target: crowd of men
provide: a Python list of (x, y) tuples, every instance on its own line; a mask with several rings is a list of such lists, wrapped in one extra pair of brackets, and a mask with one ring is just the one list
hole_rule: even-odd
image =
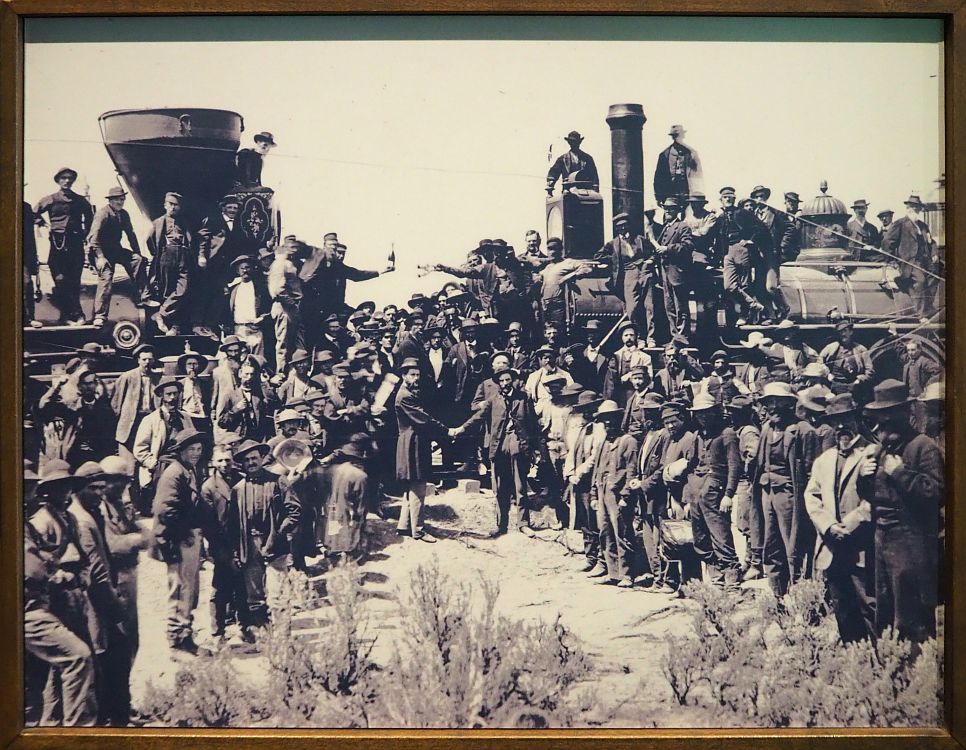
[[(644, 238), (626, 236), (627, 217), (615, 217), (616, 235), (591, 263), (563, 258), (561, 240), (528, 232), (521, 254), (503, 240), (481, 240), (464, 265), (425, 267), (457, 277), (431, 296), (415, 293), (403, 304), (345, 306), (345, 283), (378, 275), (344, 265), (345, 248), (332, 232), (317, 249), (291, 236), (259, 255), (221, 255), (227, 243), (194, 242), (177, 219), (180, 196), (171, 193), (148, 241), (156, 283), (143, 286), (162, 335), (178, 328), (180, 264), (195, 264), (213, 318), (198, 318), (218, 340), (216, 357), (191, 351), (160, 360), (152, 343), (137, 348), (132, 369), (108, 378), (96, 346), (79, 350), (30, 410), (25, 498), (25, 637), (28, 659), (28, 720), (42, 724), (125, 725), (131, 720), (130, 673), (138, 648), (137, 578), (141, 549), (167, 566), (167, 644), (179, 655), (199, 654), (194, 621), (202, 560), (213, 563), (210, 649), (232, 630), (249, 643), (271, 619), (270, 590), (277, 577), (365, 553), (367, 514), (387, 517), (390, 501), (400, 500), (397, 534), (425, 544), (438, 541), (423, 519), (428, 487), (444, 468), (489, 480), (496, 502), (490, 535), (536, 534), (551, 507), (550, 528), (579, 530), (584, 548), (578, 575), (643, 595), (682, 595), (684, 582), (702, 578), (729, 589), (763, 577), (780, 598), (797, 579), (823, 578), (843, 641), (877, 637), (888, 626), (915, 642), (936, 635), (944, 489), (944, 374), (912, 335), (900, 341), (903, 379), (882, 378), (848, 320), (838, 321), (834, 339), (816, 352), (782, 306), (778, 274), (786, 224), (770, 246), (761, 236), (754, 193), (734, 214), (734, 189), (724, 188), (718, 219), (702, 219), (703, 196), (688, 196), (693, 217), (673, 193), (664, 198), (665, 224)], [(751, 331), (736, 354), (717, 349), (704, 359), (690, 344), (687, 294), (701, 237), (710, 258), (719, 247), (738, 269), (740, 248), (775, 248), (763, 274), (754, 265), (737, 292), (750, 314), (759, 308), (782, 320), (771, 338)], [(628, 310), (616, 327), (597, 319), (567, 330), (561, 292), (568, 280), (603, 267)], [(105, 268), (122, 261), (135, 281), (144, 268), (132, 229), (126, 256), (117, 255), (113, 229), (94, 242)], [(647, 274), (648, 252), (661, 257), (664, 306), (670, 326), (664, 347), (655, 347), (652, 309), (660, 302)], [(59, 307), (68, 320), (75, 315), (73, 282), (55, 279)], [(127, 226), (120, 189), (108, 203), (120, 230)], [(82, 242), (68, 228), (82, 209), (68, 210), (64, 248)], [(230, 219), (233, 196), (225, 196), (223, 218)]]

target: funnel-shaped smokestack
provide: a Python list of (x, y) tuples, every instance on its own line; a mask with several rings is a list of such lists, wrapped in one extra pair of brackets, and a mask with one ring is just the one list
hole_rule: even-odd
[(610, 105), (606, 120), (611, 130), (612, 154), (612, 217), (625, 211), (629, 216), (629, 224), (632, 235), (643, 233), (644, 199), (644, 184), (642, 130), (646, 117), (641, 104), (625, 103)]

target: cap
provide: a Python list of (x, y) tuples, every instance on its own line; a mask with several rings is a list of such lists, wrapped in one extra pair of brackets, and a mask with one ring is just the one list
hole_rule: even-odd
[(165, 202), (173, 199), (179, 203), (183, 200), (183, 196), (179, 193), (171, 191), (166, 193), (164, 197)]
[(736, 191), (734, 187), (728, 186), (724, 186), (719, 191), (719, 195), (723, 196), (726, 195), (732, 195), (732, 196), (736, 195)]

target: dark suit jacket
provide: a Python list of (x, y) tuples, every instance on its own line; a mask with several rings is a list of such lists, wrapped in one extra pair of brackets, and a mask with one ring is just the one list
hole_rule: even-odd
[(176, 458), (169, 463), (158, 480), (153, 506), (155, 521), (153, 529), (155, 547), (166, 562), (175, 562), (180, 560), (180, 553), (177, 548), (179, 544), (187, 539), (192, 529), (200, 528), (204, 521), (204, 512), (197, 473)]
[(254, 249), (246, 236), (242, 227), (240, 214), (234, 221), (230, 230), (223, 214), (219, 215), (206, 217), (202, 222), (197, 232), (199, 251), (199, 256), (207, 259), (208, 268), (223, 273), (229, 272), (230, 264), (235, 258), (247, 253)]
[(665, 282), (675, 286), (683, 285), (688, 282), (693, 263), (694, 244), (690, 227), (683, 220), (669, 223), (662, 228), (659, 238), (659, 243), (668, 247), (667, 252), (661, 256), (663, 265)]
[(446, 434), (446, 427), (429, 414), (421, 398), (410, 390), (406, 385), (402, 385), (396, 394), (395, 407), (399, 431), (396, 449), (396, 479), (406, 481), (429, 481), (432, 477), (432, 453), (431, 444), (433, 437)]
[(565, 180), (567, 176), (580, 171), (579, 180), (590, 184), (595, 191), (599, 189), (599, 176), (593, 157), (579, 149), (575, 152), (568, 151), (557, 158), (547, 174), (547, 188), (552, 189), (558, 179)]
[[(927, 225), (921, 220), (915, 222), (907, 217), (903, 217), (890, 225), (882, 242), (882, 249), (905, 260), (931, 271), (932, 263), (931, 259), (935, 250), (933, 241)], [(908, 278), (914, 273), (920, 273), (905, 263), (900, 263), (899, 269), (902, 276)]]
[[(692, 151), (682, 144), (674, 143), (659, 153), (656, 164), (653, 184), (656, 199), (658, 203), (663, 203), (664, 199), (672, 195), (686, 195), (689, 191), (689, 177), (697, 170), (697, 164)], [(672, 175), (670, 167), (670, 153), (675, 149), (684, 158), (686, 166), (684, 175), (678, 176)]]
[[(537, 450), (542, 432), (538, 419), (532, 405), (523, 392), (515, 389), (509, 397), (505, 397), (499, 392), (489, 397), (484, 403), (463, 425), (466, 430), (477, 424), (485, 423), (489, 437), (489, 456), (492, 461), (501, 451), (512, 456), (521, 455), (529, 455)], [(511, 423), (516, 440), (506, 440)]]
[[(617, 246), (617, 237), (607, 242), (603, 246), (595, 255), (594, 260), (607, 265), (610, 278), (611, 290), (620, 297), (623, 297), (623, 281), (628, 260), (622, 255)], [(654, 256), (654, 248), (648, 240), (638, 234), (627, 242), (634, 247), (635, 258), (639, 258), (645, 261)]]

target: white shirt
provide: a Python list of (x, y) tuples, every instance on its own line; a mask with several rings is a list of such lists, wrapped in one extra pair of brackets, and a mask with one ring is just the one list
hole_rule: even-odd
[(245, 324), (254, 323), (257, 318), (254, 284), (251, 280), (247, 282), (240, 282), (234, 297), (234, 307), (233, 311), (234, 321), (237, 324)]
[(182, 382), (182, 410), (191, 416), (204, 418), (205, 412), (204, 401), (200, 385), (197, 379), (191, 379), (186, 377)]
[(233, 231), (234, 219), (228, 217), (227, 214), (223, 214), (223, 218), (229, 230), (229, 231)]
[(434, 379), (438, 382), (440, 379), (444, 359), (443, 349), (438, 349), (428, 348), (428, 356), (434, 371)]

